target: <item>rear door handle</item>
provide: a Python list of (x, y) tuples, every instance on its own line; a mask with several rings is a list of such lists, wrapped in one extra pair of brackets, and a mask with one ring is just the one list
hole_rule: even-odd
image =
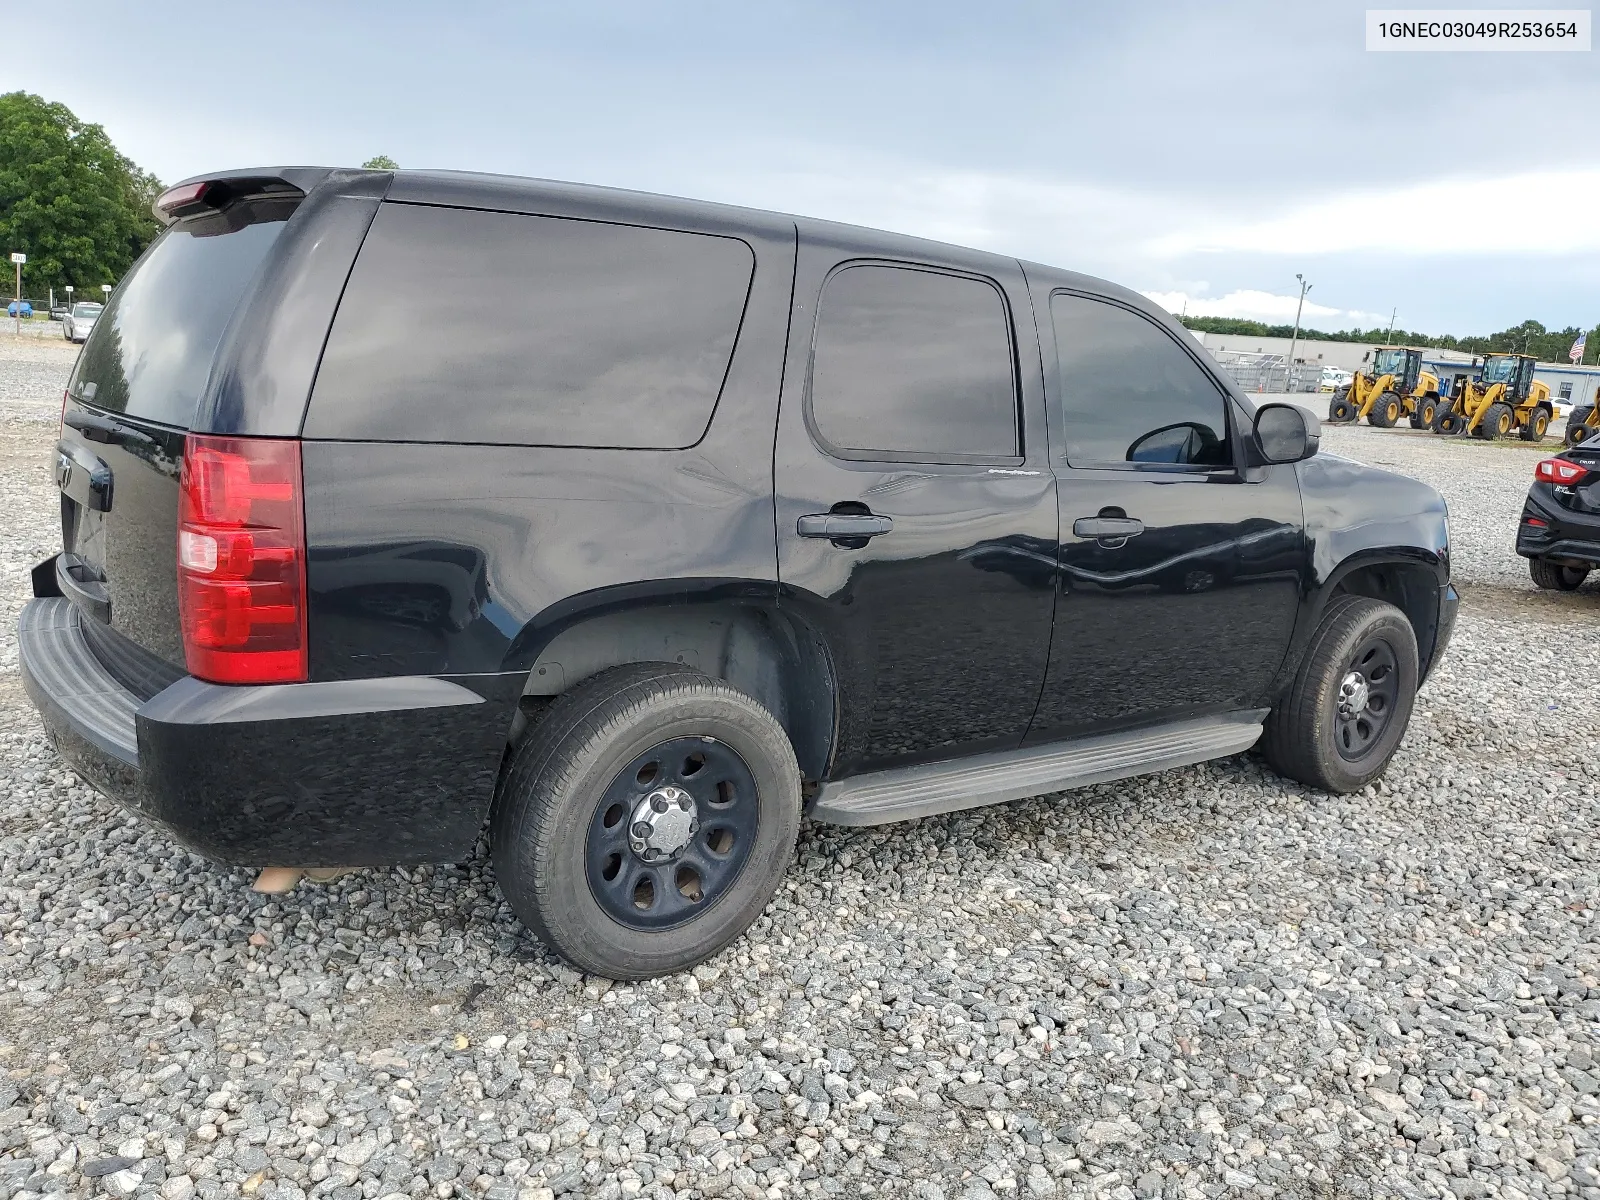
[(1122, 517), (1097, 517), (1080, 518), (1074, 521), (1073, 530), (1075, 536), (1086, 539), (1091, 538), (1099, 540), (1126, 539), (1141, 534), (1145, 528), (1143, 522), (1137, 519)]
[(797, 533), (802, 537), (833, 540), (850, 539), (865, 539), (891, 532), (893, 525), (892, 518), (868, 513), (827, 513), (803, 515), (797, 519)]

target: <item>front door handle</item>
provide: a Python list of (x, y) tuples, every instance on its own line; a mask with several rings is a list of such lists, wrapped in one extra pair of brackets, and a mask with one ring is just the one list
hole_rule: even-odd
[(1123, 540), (1141, 534), (1145, 527), (1142, 521), (1134, 518), (1097, 516), (1075, 519), (1073, 530), (1075, 536), (1086, 539), (1091, 538), (1104, 541)]
[(802, 515), (797, 519), (797, 532), (801, 537), (833, 540), (852, 539), (866, 539), (890, 532), (893, 526), (892, 518), (868, 513), (838, 512)]

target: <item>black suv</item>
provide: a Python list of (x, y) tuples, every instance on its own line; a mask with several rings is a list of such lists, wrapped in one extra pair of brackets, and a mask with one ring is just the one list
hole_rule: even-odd
[(1321, 789), (1358, 790), (1384, 770), (1455, 621), (1444, 502), (1428, 486), (1317, 452), (1316, 420), (1287, 405), (1252, 406), (1169, 316), (1132, 291), (1054, 268), (865, 229), (607, 189), (490, 176), (290, 168), (220, 174), (173, 187), (157, 203), (167, 228), (112, 296), (70, 377), (57, 462), (65, 550), (37, 568), (18, 632), (25, 682), (62, 754), (86, 779), (218, 862), (304, 868), (459, 861), (489, 824), (496, 875), (511, 905), (548, 945), (587, 972), (633, 978), (683, 968), (725, 947), (764, 909), (791, 857), (801, 816), (859, 826), (990, 804), (1262, 748), (1274, 769)]

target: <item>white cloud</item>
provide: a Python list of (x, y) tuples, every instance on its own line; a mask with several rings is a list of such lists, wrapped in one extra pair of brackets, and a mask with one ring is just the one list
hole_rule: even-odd
[[(1293, 323), (1299, 296), (1292, 294), (1285, 295), (1242, 288), (1218, 297), (1196, 296), (1184, 291), (1151, 291), (1143, 294), (1173, 313), (1258, 320), (1269, 323)], [(1311, 326), (1317, 318), (1326, 326), (1332, 317), (1334, 326), (1369, 325), (1379, 320), (1376, 314), (1331, 307), (1313, 302), (1308, 297), (1301, 315), (1302, 324)]]
[(1600, 251), (1600, 224), (1594, 220), (1595, 196), (1600, 193), (1600, 168), (1573, 168), (1480, 179), (1446, 178), (1388, 189), (1346, 192), (1272, 216), (1236, 221), (1209, 221), (1151, 240), (1146, 248), (1159, 259), (1197, 252), (1242, 252), (1303, 255), (1373, 251), (1470, 256), (1520, 253), (1546, 255)]

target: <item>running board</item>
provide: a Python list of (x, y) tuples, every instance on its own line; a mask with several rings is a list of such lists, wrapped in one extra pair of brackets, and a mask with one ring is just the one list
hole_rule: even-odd
[(869, 773), (823, 784), (810, 814), (815, 821), (851, 826), (865, 826), (912, 819), (1042, 795), (1174, 768), (1245, 751), (1257, 742), (1268, 710), (1253, 710), (947, 761)]

